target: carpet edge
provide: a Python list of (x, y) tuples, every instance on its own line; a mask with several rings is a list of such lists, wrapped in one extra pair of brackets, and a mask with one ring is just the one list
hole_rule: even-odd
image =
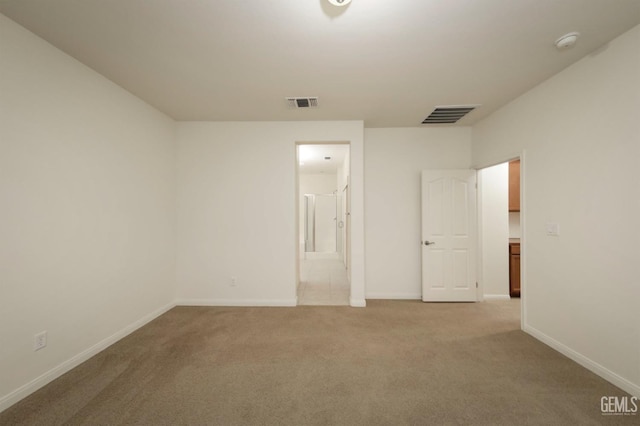
[(595, 374), (613, 384), (633, 396), (640, 397), (640, 386), (619, 375), (567, 346), (561, 343), (537, 329), (529, 325), (526, 325), (522, 330), (559, 352)]
[(120, 340), (147, 324), (176, 306), (176, 302), (172, 302), (148, 314), (117, 332), (81, 352), (51, 369), (27, 383), (21, 386), (0, 398), (0, 413), (4, 411), (21, 400), (45, 386), (51, 382)]

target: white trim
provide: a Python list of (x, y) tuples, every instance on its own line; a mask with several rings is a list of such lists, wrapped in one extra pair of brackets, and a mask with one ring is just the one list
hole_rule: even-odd
[(509, 300), (512, 298), (508, 295), (494, 294), (488, 294), (484, 295), (484, 297), (485, 300)]
[(11, 406), (79, 365), (115, 343), (173, 308), (175, 304), (171, 303), (145, 316), (92, 346), (67, 360), (36, 378), (14, 390), (0, 399), (0, 413)]
[(523, 151), (517, 152), (512, 152), (505, 155), (500, 155), (489, 159), (482, 162), (473, 164), (472, 167), (477, 170), (483, 169), (498, 165), (507, 162), (521, 158), (521, 157)]
[(179, 299), (175, 302), (177, 306), (216, 306), (239, 307), (293, 307), (297, 306), (297, 298), (292, 298), (290, 299)]
[(483, 169), (476, 169), (476, 237), (476, 301), (481, 302), (485, 300), (484, 289), (484, 256), (483, 243), (484, 239), (483, 218), (483, 204), (482, 200), (483, 190), (483, 174), (479, 172)]
[(407, 300), (420, 300), (422, 297), (421, 293), (367, 293), (366, 296), (367, 299), (386, 299)]
[(350, 298), (350, 306), (353, 307), (366, 307), (366, 300), (364, 299), (358, 299)]
[(526, 217), (527, 208), (526, 185), (526, 170), (527, 166), (526, 155), (526, 150), (523, 149), (519, 156), (520, 162), (520, 230), (521, 234), (520, 243), (520, 292), (521, 300), (525, 302), (521, 304), (521, 327), (523, 331), (527, 323), (528, 313), (528, 307), (526, 295), (528, 286), (527, 283), (528, 248), (527, 241), (527, 226)]
[(565, 345), (531, 326), (525, 325), (523, 330), (527, 333), (589, 370), (632, 395), (640, 397), (640, 386), (637, 385), (622, 377), (594, 361), (588, 358)]

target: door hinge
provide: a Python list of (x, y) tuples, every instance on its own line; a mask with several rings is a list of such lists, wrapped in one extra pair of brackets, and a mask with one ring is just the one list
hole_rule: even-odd
[(478, 288), (478, 282), (476, 282), (476, 288)]

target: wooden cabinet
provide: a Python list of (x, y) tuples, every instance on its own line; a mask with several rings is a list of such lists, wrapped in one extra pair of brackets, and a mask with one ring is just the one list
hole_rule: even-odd
[(520, 212), (520, 160), (515, 160), (510, 162), (509, 163), (509, 192), (508, 197), (509, 199), (508, 204), (509, 208), (509, 212)]
[(510, 241), (509, 246), (509, 272), (510, 294), (511, 297), (520, 297), (520, 242)]
[[(510, 239), (509, 244), (509, 292), (511, 297), (520, 297), (520, 243), (519, 239)], [(520, 212), (520, 159), (509, 162), (508, 172), (509, 178), (508, 204), (509, 212)]]

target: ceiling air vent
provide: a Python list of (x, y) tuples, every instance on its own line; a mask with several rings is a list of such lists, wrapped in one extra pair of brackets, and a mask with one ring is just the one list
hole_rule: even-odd
[(480, 105), (460, 105), (458, 106), (437, 106), (431, 114), (426, 119), (422, 121), (422, 124), (451, 124), (455, 123), (477, 107)]
[(289, 108), (295, 109), (302, 108), (318, 108), (318, 97), (289, 97), (286, 98)]

